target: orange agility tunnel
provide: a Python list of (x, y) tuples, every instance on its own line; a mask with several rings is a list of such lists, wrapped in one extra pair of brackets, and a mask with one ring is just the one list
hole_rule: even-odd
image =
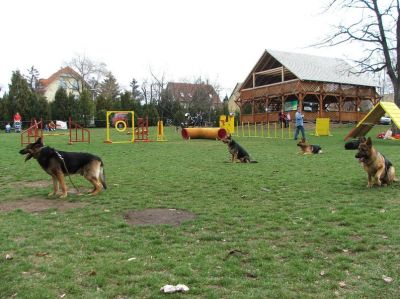
[(222, 128), (183, 128), (181, 132), (182, 137), (185, 139), (217, 139), (217, 138), (221, 139), (226, 137), (227, 133), (226, 129)]

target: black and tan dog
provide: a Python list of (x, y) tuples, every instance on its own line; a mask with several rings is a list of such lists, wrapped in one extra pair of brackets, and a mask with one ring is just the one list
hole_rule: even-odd
[(362, 136), (357, 139), (351, 140), (345, 143), (345, 149), (348, 150), (357, 150), (360, 144), (366, 141), (366, 138), (363, 136)]
[(322, 148), (318, 145), (314, 145), (308, 144), (308, 143), (303, 137), (297, 144), (300, 148), (300, 154), (304, 154), (302, 155), (309, 154), (318, 154), (322, 153)]
[(48, 196), (53, 196), (57, 194), (60, 185), (62, 190), (61, 198), (68, 196), (67, 187), (65, 183), (65, 175), (80, 174), (84, 176), (94, 187), (90, 194), (95, 195), (100, 192), (102, 188), (106, 189), (106, 187), (103, 161), (98, 157), (89, 153), (83, 153), (58, 151), (50, 147), (44, 146), (41, 138), (38, 138), (36, 142), (29, 144), (23, 149), (19, 153), (26, 156), (25, 161), (26, 161), (32, 158), (36, 159), (45, 172), (46, 172), (52, 177), (53, 185), (53, 191)]
[(228, 150), (232, 157), (231, 158), (231, 162), (240, 161), (238, 162), (245, 163), (257, 163), (257, 161), (251, 160), (249, 155), (247, 151), (234, 140), (232, 138), (230, 134), (220, 140), (228, 145)]
[(367, 187), (371, 188), (375, 185), (379, 186), (383, 185), (387, 185), (391, 183), (396, 180), (395, 175), (395, 169), (391, 162), (387, 159), (372, 146), (372, 141), (370, 137), (364, 142), (360, 143), (357, 154), (355, 156), (360, 162), (367, 173), (368, 177), (368, 183)]

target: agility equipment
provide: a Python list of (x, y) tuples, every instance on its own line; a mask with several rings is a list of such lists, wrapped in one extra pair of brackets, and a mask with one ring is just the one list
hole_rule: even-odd
[(279, 124), (276, 122), (271, 122), (263, 123), (265, 122), (250, 124), (249, 122), (246, 124), (242, 122), (239, 127), (239, 124), (237, 124), (236, 132), (236, 136), (241, 137), (255, 137), (264, 138), (287, 139), (293, 139), (291, 125), (289, 122), (287, 129), (283, 127), (279, 128)]
[[(134, 111), (106, 111), (106, 139), (103, 143), (134, 143), (135, 139), (134, 118)], [(127, 134), (129, 137), (126, 141), (125, 137)], [(117, 137), (124, 136), (121, 140)], [(113, 115), (112, 120), (110, 125), (110, 119)], [(131, 126), (129, 126), (129, 121), (131, 121)], [(111, 131), (113, 127), (115, 130)]]
[(137, 125), (135, 128), (135, 141), (139, 141), (148, 142), (152, 140), (149, 140), (149, 131), (148, 122), (148, 118), (147, 115), (145, 119), (141, 118), (137, 118)]
[(221, 139), (226, 137), (228, 133), (226, 129), (224, 128), (183, 128), (181, 132), (182, 137), (187, 140), (190, 139)]
[(161, 120), (160, 119), (157, 123), (157, 141), (167, 141), (164, 136), (164, 130), (163, 121)]
[(394, 103), (390, 102), (379, 102), (357, 125), (354, 129), (352, 129), (349, 133), (344, 139), (345, 141), (349, 138), (356, 138), (364, 136), (373, 128), (375, 124), (379, 124), (379, 119), (387, 113), (397, 128), (400, 128), (400, 110), (398, 106)]
[(90, 143), (90, 130), (84, 128), (77, 123), (73, 121), (71, 117), (69, 117), (68, 124), (68, 133), (43, 133), (44, 129), (43, 128), (43, 122), (42, 118), (38, 123), (36, 119), (32, 119), (29, 128), (21, 132), (21, 145), (31, 143), (37, 140), (37, 138), (41, 137), (43, 143), (45, 137), (68, 135), (69, 139), (68, 144), (72, 145), (73, 143), (80, 142), (85, 142)]
[(315, 136), (332, 136), (330, 132), (330, 118), (316, 118)]
[(43, 125), (43, 121), (41, 120), (37, 123), (36, 119), (32, 119), (30, 125), (27, 130), (22, 131), (20, 136), (21, 138), (21, 145), (28, 144), (33, 142), (37, 140), (40, 136), (43, 140), (43, 129), (42, 131)]
[(72, 145), (74, 143), (81, 142), (85, 142), (90, 143), (90, 130), (87, 129), (82, 127), (82, 126), (77, 123), (73, 121), (71, 117), (69, 117), (68, 125), (69, 129), (69, 140), (68, 144)]
[(220, 115), (219, 123), (219, 127), (221, 128), (225, 128), (229, 133), (229, 134), (234, 135), (235, 131), (235, 124), (234, 120), (235, 120), (233, 115), (226, 116), (224, 115)]

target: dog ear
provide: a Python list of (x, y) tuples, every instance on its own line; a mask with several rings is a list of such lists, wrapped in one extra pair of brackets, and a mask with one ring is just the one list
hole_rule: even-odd
[(367, 142), (366, 140), (366, 144), (370, 147), (372, 146), (372, 142), (371, 137), (368, 137)]
[(39, 145), (43, 146), (43, 142), (42, 137), (39, 137), (36, 141), (35, 143)]

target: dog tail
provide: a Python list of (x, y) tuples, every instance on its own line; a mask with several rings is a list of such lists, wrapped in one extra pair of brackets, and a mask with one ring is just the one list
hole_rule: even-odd
[(100, 173), (100, 180), (104, 189), (107, 189), (105, 178), (105, 176), (104, 165), (102, 161), (101, 160)]

